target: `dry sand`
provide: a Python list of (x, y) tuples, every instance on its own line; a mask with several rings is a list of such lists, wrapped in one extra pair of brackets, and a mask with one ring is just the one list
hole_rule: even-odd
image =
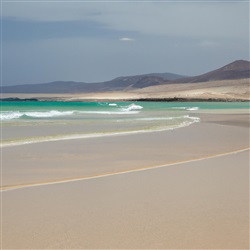
[(239, 80), (229, 80), (213, 81), (197, 83), (170, 84), (154, 86), (136, 90), (137, 93), (146, 95), (149, 99), (150, 97), (165, 98), (171, 98), (175, 97), (182, 98), (189, 98), (187, 99), (197, 98), (207, 100), (210, 98), (213, 99), (218, 99), (231, 100), (235, 99), (242, 100), (250, 100), (250, 79), (241, 79)]
[(1, 94), (1, 98), (16, 98), (36, 98), (40, 100), (51, 100), (74, 101), (112, 101), (125, 100), (152, 99), (168, 99), (177, 98), (189, 100), (196, 99), (203, 100), (207, 100), (211, 99), (215, 100), (234, 101), (234, 100), (241, 101), (250, 101), (250, 80), (248, 77), (247, 79), (229, 80), (214, 81), (195, 83), (169, 84), (152, 86), (140, 89), (128, 89), (123, 91), (119, 91), (94, 93), (61, 94), (20, 94), (16, 93), (8, 94)]
[[(201, 122), (187, 127), (171, 131), (140, 134), (131, 136), (115, 136), (107, 138), (97, 138), (48, 143), (43, 143), (3, 149), (3, 186), (17, 186), (17, 189), (2, 191), (2, 245), (4, 249), (144, 249), (249, 249), (249, 150), (230, 154), (232, 152), (249, 148), (249, 114), (225, 115), (200, 114)], [(72, 182), (51, 185), (33, 186), (29, 184), (59, 181), (63, 179), (101, 175), (112, 172), (114, 173), (146, 167), (152, 167), (146, 171), (137, 171)], [(160, 165), (168, 165), (165, 167), (153, 168)], [(27, 188), (19, 188), (22, 183)], [(182, 163), (173, 165), (170, 164), (183, 161)]]

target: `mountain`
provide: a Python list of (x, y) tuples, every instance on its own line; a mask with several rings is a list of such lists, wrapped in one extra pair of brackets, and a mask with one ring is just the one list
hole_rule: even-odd
[(171, 73), (152, 73), (150, 74), (145, 74), (140, 76), (151, 77), (159, 77), (164, 79), (165, 80), (173, 80), (177, 79), (182, 78), (185, 76)]
[(86, 84), (81, 82), (67, 81), (57, 81), (48, 83), (32, 84), (17, 85), (9, 86), (3, 86), (2, 89), (2, 93), (73, 93), (78, 91), (80, 85)]
[(121, 91), (127, 89), (139, 88), (156, 85), (163, 84), (171, 80), (173, 80), (184, 77), (183, 76), (170, 73), (152, 73), (149, 74), (133, 76), (119, 77), (109, 81), (94, 83), (90, 83), (67, 81), (57, 81), (48, 83), (32, 84), (19, 85), (9, 86), (3, 86), (1, 91), (4, 93), (73, 93), (89, 93), (94, 92), (117, 91)]
[(4, 86), (0, 89), (2, 93), (59, 93), (57, 94), (66, 93), (85, 93), (104, 92), (125, 91), (145, 88), (148, 87), (160, 85), (176, 84), (185, 83), (195, 83), (215, 81), (228, 80), (242, 79), (246, 78), (250, 78), (250, 62), (243, 60), (237, 60), (225, 66), (207, 73), (197, 76), (190, 77), (186, 77), (179, 75), (168, 73), (156, 73), (132, 76), (119, 77), (109, 81), (94, 83), (90, 83), (67, 81), (60, 81), (48, 83), (36, 84), (23, 85), (9, 86)]
[(198, 76), (182, 78), (176, 80), (172, 82), (177, 83), (191, 83), (206, 82), (210, 81), (227, 80), (250, 78), (250, 62), (248, 61), (242, 60), (238, 60), (218, 69)]

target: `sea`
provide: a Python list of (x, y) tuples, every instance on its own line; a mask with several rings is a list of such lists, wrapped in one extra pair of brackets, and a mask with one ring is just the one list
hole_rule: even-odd
[(236, 110), (249, 109), (249, 102), (164, 102), (66, 102), (33, 101), (12, 102), (1, 102), (0, 118), (1, 124), (1, 147), (10, 147), (28, 144), (80, 139), (113, 136), (121, 136), (130, 134), (145, 133), (177, 129), (182, 127), (189, 126), (194, 123), (200, 122), (199, 113), (204, 111), (213, 110), (227, 110), (231, 109)]

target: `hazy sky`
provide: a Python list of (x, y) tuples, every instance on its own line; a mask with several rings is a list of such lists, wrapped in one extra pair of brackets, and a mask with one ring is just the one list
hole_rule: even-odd
[(90, 82), (109, 80), (118, 76), (122, 76), (149, 73), (159, 73), (168, 72), (187, 75), (197, 75), (212, 70), (239, 59), (249, 60), (249, 1), (212, 0), (184, 1), (101, 1), (38, 1), (4, 0), (2, 4), (2, 57), (3, 85), (48, 82), (58, 80), (68, 80)]

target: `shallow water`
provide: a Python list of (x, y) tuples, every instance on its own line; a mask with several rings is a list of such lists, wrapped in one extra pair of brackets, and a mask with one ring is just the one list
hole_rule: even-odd
[(137, 102), (133, 104), (130, 102), (32, 102), (2, 102), (0, 116), (2, 127), (2, 147), (19, 145), (33, 143), (71, 139), (80, 139), (91, 137), (109, 136), (122, 134), (141, 133), (173, 129), (189, 125), (195, 122), (199, 122), (199, 118), (194, 113), (203, 110), (239, 109), (245, 109), (249, 108), (249, 103), (189, 103), (143, 102)]

